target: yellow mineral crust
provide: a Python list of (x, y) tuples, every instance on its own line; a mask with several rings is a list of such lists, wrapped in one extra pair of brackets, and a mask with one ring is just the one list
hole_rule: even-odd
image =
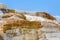
[(3, 15), (2, 18), (9, 18), (13, 16), (18, 17), (23, 19), (27, 19), (26, 18), (23, 14), (15, 13), (7, 13)]
[(19, 28), (23, 28), (34, 29), (38, 29), (42, 27), (40, 22), (35, 21), (31, 21), (21, 20), (14, 21), (16, 20), (12, 21), (11, 23), (11, 21), (7, 21), (7, 23), (2, 26), (4, 26), (3, 29), (4, 33), (6, 30), (10, 30), (14, 27)]

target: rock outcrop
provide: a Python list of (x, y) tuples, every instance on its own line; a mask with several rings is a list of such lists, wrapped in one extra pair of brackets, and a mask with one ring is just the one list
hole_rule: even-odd
[[(25, 12), (25, 11), (22, 11), (22, 12), (21, 11), (13, 10), (13, 9), (8, 9), (8, 8), (6, 8), (6, 6), (4, 4), (0, 4), (1, 7), (0, 9), (1, 12), (0, 12), (0, 14), (2, 14), (2, 16), (0, 17), (0, 40), (52, 40), (53, 37), (55, 37), (55, 38), (58, 37), (59, 38), (60, 37), (59, 35), (60, 35), (60, 23), (56, 20), (56, 18), (45, 12), (34, 12), (32, 13), (32, 12)], [(1, 5), (2, 5), (2, 6)], [(4, 6), (4, 7), (3, 7)], [(58, 33), (58, 34), (57, 33)], [(52, 35), (53, 34), (53, 35)], [(52, 38), (51, 37), (52, 37)]]

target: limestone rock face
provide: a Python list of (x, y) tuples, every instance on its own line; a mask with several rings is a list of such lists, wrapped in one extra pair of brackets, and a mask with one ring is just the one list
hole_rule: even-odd
[(36, 16), (40, 16), (48, 19), (55, 20), (57, 19), (55, 18), (49, 14), (45, 12), (36, 12)]
[(24, 14), (20, 14), (16, 13), (18, 14), (14, 13), (7, 13), (3, 15), (2, 18), (13, 18), (13, 20), (16, 16), (17, 18), (15, 19), (19, 18), (22, 19), (26, 19), (25, 15)]
[[(3, 14), (0, 18), (0, 40), (55, 40), (55, 38), (59, 39), (60, 40), (59, 37), (60, 39), (60, 24), (56, 19), (56, 18), (47, 13), (43, 12), (31, 12), (19, 11), (11, 9), (8, 9), (3, 7), (3, 9), (2, 7), (3, 11), (2, 9)], [(7, 10), (7, 12), (3, 12), (5, 10)], [(0, 6), (1, 6), (1, 5), (0, 4)], [(0, 9), (1, 9), (1, 8), (0, 7)], [(32, 15), (32, 13), (33, 13), (33, 14)], [(52, 37), (52, 38), (51, 39), (51, 37)]]
[(0, 40), (4, 40), (3, 39), (0, 35)]

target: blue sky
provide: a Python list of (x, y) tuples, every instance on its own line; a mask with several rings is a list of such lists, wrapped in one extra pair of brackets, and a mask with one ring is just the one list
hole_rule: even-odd
[(60, 0), (0, 0), (0, 3), (3, 3), (7, 5), (8, 7), (8, 8), (20, 10), (31, 11), (41, 11), (39, 12), (43, 11), (41, 12), (46, 12), (52, 15), (56, 16), (60, 16)]

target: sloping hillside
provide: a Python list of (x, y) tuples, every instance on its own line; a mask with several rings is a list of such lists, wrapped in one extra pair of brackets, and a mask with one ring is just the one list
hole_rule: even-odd
[[(30, 12), (17, 10), (6, 8), (7, 7), (5, 5), (1, 4), (0, 7), (0, 40), (56, 40), (60, 39), (60, 24), (57, 20), (56, 18), (49, 14), (45, 12)], [(5, 7), (3, 7), (4, 5)]]

